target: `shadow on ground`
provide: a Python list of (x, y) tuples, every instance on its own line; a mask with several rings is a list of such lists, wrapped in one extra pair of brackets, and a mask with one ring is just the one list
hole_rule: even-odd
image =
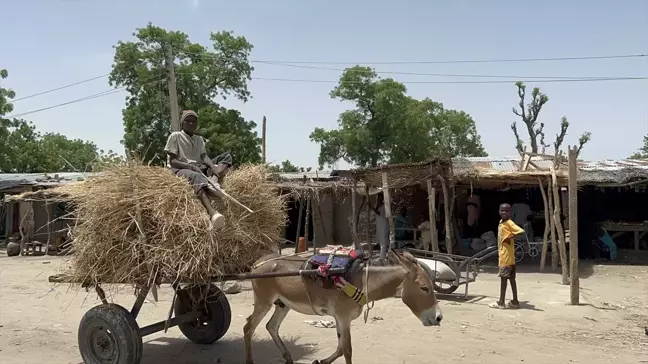
[[(543, 271), (540, 271), (539, 263), (539, 259), (530, 260), (524, 260), (520, 263), (516, 265), (517, 271), (518, 274), (531, 273), (556, 274), (561, 275), (561, 267), (559, 266), (553, 271), (549, 258)], [(595, 272), (593, 266), (600, 263), (590, 260), (581, 260), (579, 263), (579, 276), (584, 279), (592, 276)], [(497, 262), (490, 261), (479, 266), (484, 273), (498, 274)]]
[[(197, 345), (186, 339), (162, 337), (149, 340), (144, 343), (143, 357), (141, 363), (146, 364), (196, 364), (215, 363), (232, 364), (245, 362), (243, 341), (243, 337), (224, 338), (212, 345)], [(254, 338), (252, 345), (253, 356), (256, 363), (270, 364), (284, 362), (278, 349), (272, 340), (261, 340)], [(282, 338), (295, 363), (306, 356), (312, 355), (317, 349), (317, 343), (306, 343), (296, 344), (297, 338)]]

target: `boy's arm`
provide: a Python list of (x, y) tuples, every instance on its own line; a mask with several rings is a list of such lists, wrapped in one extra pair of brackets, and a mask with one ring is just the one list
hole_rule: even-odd
[(524, 233), (524, 230), (520, 227), (513, 221), (509, 219), (507, 225), (506, 223), (508, 233), (507, 240), (516, 236), (522, 233)]

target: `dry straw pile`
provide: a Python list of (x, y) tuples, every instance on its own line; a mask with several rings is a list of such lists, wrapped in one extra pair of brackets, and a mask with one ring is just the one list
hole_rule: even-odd
[(251, 214), (231, 201), (216, 202), (216, 207), (226, 218), (226, 226), (219, 230), (211, 230), (207, 214), (187, 182), (162, 168), (137, 165), (127, 165), (113, 168), (85, 182), (63, 186), (52, 191), (73, 202), (76, 224), (71, 232), (74, 239), (70, 276), (71, 281), (90, 283), (142, 283), (156, 276), (166, 281), (203, 282), (222, 274), (242, 272), (248, 270), (255, 260), (270, 250), (274, 250), (281, 239), (279, 235), (286, 219), (285, 200), (266, 180), (266, 168), (262, 166), (244, 166), (232, 172), (226, 177), (223, 187), (226, 192), (255, 212)]

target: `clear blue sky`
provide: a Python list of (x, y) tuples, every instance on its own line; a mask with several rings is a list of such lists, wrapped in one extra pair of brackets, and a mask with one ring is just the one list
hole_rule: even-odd
[[(308, 1), (116, 0), (22, 0), (3, 1), (0, 19), (0, 68), (7, 68), (11, 77), (2, 84), (24, 96), (110, 72), (113, 46), (119, 40), (133, 40), (131, 32), (150, 21), (164, 28), (186, 32), (193, 41), (208, 45), (209, 31), (230, 30), (254, 43), (252, 60), (362, 62), (561, 57), (648, 53), (648, 0), (454, 1), (370, 1), (350, 0)], [(566, 143), (574, 143), (583, 131), (591, 131), (594, 137), (581, 156), (586, 159), (625, 158), (637, 149), (648, 132), (648, 80), (576, 83), (537, 83), (551, 98), (541, 116), (552, 139), (561, 117), (566, 115), (572, 124)], [(338, 114), (348, 106), (327, 96), (334, 83), (307, 83), (254, 80), (249, 84), (253, 99), (246, 103), (227, 100), (225, 106), (238, 108), (246, 118), (259, 122), (264, 114), (268, 119), (268, 161), (288, 159), (301, 166), (315, 166), (319, 148), (307, 138), (314, 127), (334, 128)], [(514, 155), (514, 144), (509, 125), (517, 119), (510, 110), (517, 100), (514, 84), (407, 84), (408, 81), (467, 81), (475, 78), (389, 75), (406, 84), (410, 95), (419, 98), (430, 97), (450, 108), (463, 109), (474, 117), (485, 148), (491, 156)], [(587, 76), (648, 76), (648, 57), (623, 59), (553, 62), (401, 65), (375, 65), (377, 71), (560, 77)], [(119, 143), (123, 132), (121, 113), (126, 93), (120, 93), (25, 116), (44, 132), (57, 132), (95, 142), (101, 148), (123, 151)], [(24, 112), (72, 100), (109, 89), (106, 78), (15, 103), (15, 112)], [(254, 77), (300, 79), (337, 80), (341, 72), (255, 64)], [(338, 68), (344, 65), (319, 65)]]

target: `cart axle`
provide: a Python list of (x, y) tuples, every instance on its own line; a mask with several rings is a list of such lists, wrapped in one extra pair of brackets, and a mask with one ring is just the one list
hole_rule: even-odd
[(162, 321), (140, 328), (139, 332), (142, 337), (150, 335), (165, 330), (165, 328), (169, 328), (194, 321), (204, 319), (204, 313), (195, 311), (197, 312), (190, 312), (170, 319), (167, 327), (167, 320)]

